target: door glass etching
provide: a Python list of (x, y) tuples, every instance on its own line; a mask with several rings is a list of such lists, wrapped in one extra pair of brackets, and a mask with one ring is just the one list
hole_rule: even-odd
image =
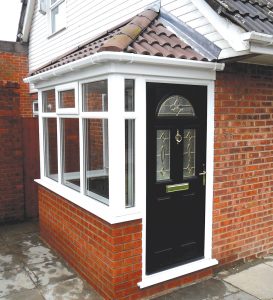
[(195, 113), (193, 108), (189, 101), (185, 98), (181, 96), (177, 95), (173, 95), (169, 97), (160, 105), (160, 107), (158, 111), (158, 116), (163, 117), (169, 117), (188, 116), (195, 116)]
[(184, 131), (183, 138), (184, 142), (183, 151), (183, 178), (188, 178), (194, 176), (195, 176), (195, 154), (196, 134), (195, 129), (185, 129)]
[(157, 130), (157, 168), (156, 173), (157, 181), (166, 180), (170, 179), (170, 130)]

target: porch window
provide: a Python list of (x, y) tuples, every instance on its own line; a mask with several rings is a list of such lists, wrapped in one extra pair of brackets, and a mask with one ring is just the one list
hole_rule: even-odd
[(79, 191), (80, 187), (80, 171), (79, 138), (79, 118), (60, 118), (61, 125), (61, 146), (62, 168), (62, 183), (67, 186), (71, 188)]
[(65, 7), (65, 0), (50, 0), (50, 9), (51, 29), (51, 34), (55, 33), (64, 28), (65, 28), (65, 18), (66, 14)]
[(68, 194), (78, 193), (80, 202), (102, 205), (118, 215), (126, 214), (126, 210), (135, 209), (135, 86), (134, 79), (117, 78), (113, 77), (94, 81), (76, 82), (57, 86), (41, 91), (40, 98), (42, 110), (40, 117), (43, 136), (42, 146), (44, 151), (41, 155), (44, 182), (50, 181), (50, 187), (56, 184), (55, 189)]

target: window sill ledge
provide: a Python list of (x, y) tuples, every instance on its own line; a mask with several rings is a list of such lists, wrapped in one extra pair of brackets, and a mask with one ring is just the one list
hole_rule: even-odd
[(57, 35), (59, 33), (65, 30), (66, 28), (67, 27), (62, 27), (62, 28), (53, 33), (49, 34), (47, 38), (50, 39)]
[(142, 219), (142, 214), (135, 208), (126, 208), (122, 211), (118, 212), (114, 215), (109, 206), (99, 202), (87, 196), (83, 195), (76, 191), (52, 180), (47, 178), (43, 179), (38, 179), (34, 180), (35, 182), (60, 196), (76, 205), (97, 216), (102, 219), (111, 224), (115, 224), (123, 222), (134, 221), (132, 220)]
[(197, 261), (186, 264), (182, 266), (177, 267), (164, 271), (156, 273), (152, 275), (145, 275), (142, 280), (142, 281), (138, 283), (138, 285), (141, 289), (169, 280), (185, 275), (204, 269), (218, 264), (218, 261), (215, 259), (202, 259)]

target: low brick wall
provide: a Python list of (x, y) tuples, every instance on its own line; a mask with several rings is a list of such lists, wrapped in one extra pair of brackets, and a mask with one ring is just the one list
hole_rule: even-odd
[(208, 269), (159, 284), (153, 286), (149, 288), (141, 289), (136, 284), (141, 281), (142, 269), (142, 221), (140, 220), (111, 225), (43, 187), (39, 187), (39, 208), (41, 237), (52, 247), (64, 257), (67, 262), (101, 294), (106, 299), (138, 299), (148, 297), (151, 295), (167, 291), (173, 288), (199, 280), (212, 274), (211, 269)]

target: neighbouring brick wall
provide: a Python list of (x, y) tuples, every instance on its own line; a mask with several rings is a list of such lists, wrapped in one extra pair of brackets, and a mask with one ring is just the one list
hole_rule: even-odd
[(261, 256), (273, 250), (273, 68), (267, 67), (243, 64), (234, 64), (226, 67), (225, 71), (217, 73), (215, 104), (215, 133), (214, 208), (213, 231), (213, 250), (214, 255), (222, 265), (243, 259)]
[(17, 82), (4, 81), (0, 81), (0, 223), (21, 220), (24, 218), (24, 197), (23, 174), (23, 162), (22, 139), (22, 125), (19, 108), (20, 102), (19, 90), (20, 86)]
[(137, 283), (141, 281), (142, 271), (142, 220), (133, 221), (111, 225), (90, 213), (48, 190), (39, 186), (39, 204), (40, 226), (41, 237), (51, 246), (64, 257), (69, 264), (73, 267), (106, 299), (112, 300), (125, 299), (138, 299), (148, 297), (151, 295), (167, 291), (173, 288), (199, 280), (212, 274), (211, 268), (159, 284), (143, 289), (138, 288)]
[(32, 117), (32, 102), (29, 93), (29, 85), (23, 82), (23, 78), (27, 77), (28, 73), (28, 50), (27, 46), (12, 42), (0, 41), (0, 80), (4, 80), (16, 82), (20, 85), (19, 96), (20, 94), (20, 113), (22, 117)]
[[(15, 125), (14, 117), (16, 120), (16, 124), (20, 124), (14, 136), (13, 145), (5, 143), (4, 135), (0, 137), (0, 148), (3, 149), (10, 147), (12, 156), (12, 147), (15, 147), (15, 141), (21, 142), (20, 150), (20, 162), (17, 155), (16, 160), (8, 159), (4, 156), (0, 158), (6, 165), (6, 169), (12, 170), (15, 163), (18, 165), (24, 165), (23, 170), (20, 174), (14, 169), (13, 173), (10, 173), (9, 182), (5, 185), (1, 186), (2, 191), (6, 190), (0, 197), (6, 197), (6, 205), (16, 210), (18, 218), (17, 219), (11, 210), (10, 219), (7, 214), (7, 210), (3, 206), (3, 202), (0, 206), (0, 210), (5, 211), (5, 218), (2, 220), (8, 220), (17, 221), (22, 220), (22, 215), (26, 218), (36, 218), (38, 213), (37, 187), (33, 180), (39, 177), (39, 159), (38, 136), (38, 119), (32, 117), (32, 102), (37, 99), (37, 94), (29, 94), (29, 86), (23, 82), (23, 78), (27, 77), (28, 71), (28, 47), (19, 43), (3, 41), (0, 41), (0, 81), (11, 82), (16, 85), (16, 102), (10, 98), (10, 92), (1, 93), (1, 106), (4, 105), (6, 109), (1, 109), (0, 121), (3, 126), (8, 126), (9, 122)], [(10, 198), (9, 189), (12, 184), (16, 185), (17, 179), (23, 173), (22, 193), (20, 188), (17, 193), (17, 199)], [(9, 133), (5, 132), (6, 135), (13, 135), (12, 128)], [(8, 88), (11, 92), (11, 87), (4, 87), (2, 84), (2, 88)], [(16, 188), (14, 188), (13, 194), (15, 194)], [(21, 205), (18, 204), (19, 198)], [(21, 209), (20, 213), (17, 212)], [(4, 103), (7, 103), (8, 107)]]

